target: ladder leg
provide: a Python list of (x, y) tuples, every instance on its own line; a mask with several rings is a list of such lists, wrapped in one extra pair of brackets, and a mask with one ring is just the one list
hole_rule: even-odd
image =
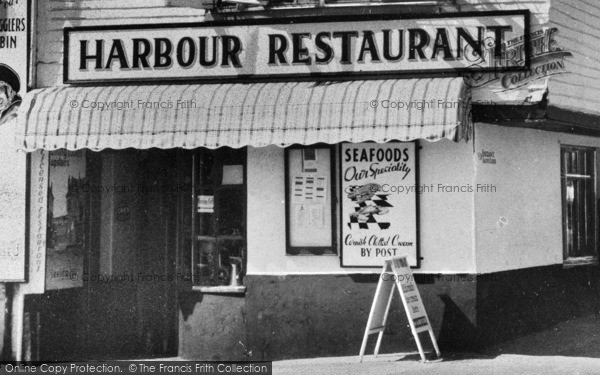
[(379, 332), (375, 349), (374, 354), (375, 357), (379, 356), (378, 355), (379, 350), (383, 335), (383, 330)]
[[(372, 324), (374, 318), (376, 313), (376, 309), (378, 305), (379, 298), (381, 297), (383, 287), (385, 282), (382, 277), (380, 277), (377, 286), (374, 298), (372, 303), (371, 308), (367, 322), (359, 355), (359, 362), (362, 362)], [(390, 266), (388, 262), (386, 262), (384, 268), (383, 273), (387, 272)], [(393, 291), (393, 285), (391, 289)]]
[(367, 328), (365, 331), (365, 332), (361, 346), (359, 357), (359, 362), (362, 362), (369, 334), (368, 325)]
[(393, 300), (394, 290), (396, 288), (392, 287), (390, 291), (390, 295), (389, 296), (387, 305), (383, 319), (383, 328), (381, 332), (379, 333), (374, 354), (377, 358), (380, 347), (384, 332), (386, 325), (387, 319), (392, 301)]
[(439, 358), (441, 357), (441, 353), (437, 344), (435, 336), (432, 329), (431, 328), (428, 330), (437, 356)]
[(422, 346), (419, 336), (419, 334), (415, 331), (413, 331), (413, 334), (415, 338), (419, 353), (423, 362), (427, 361), (426, 360), (426, 359)]

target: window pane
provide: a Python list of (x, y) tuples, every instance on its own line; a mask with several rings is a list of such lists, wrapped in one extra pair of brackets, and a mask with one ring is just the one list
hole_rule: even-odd
[(567, 257), (575, 257), (596, 256), (596, 218), (595, 177), (595, 154), (594, 149), (574, 148), (563, 148), (561, 157), (563, 176), (562, 180), (563, 188), (563, 199), (564, 215), (563, 219), (566, 253)]
[(592, 152), (588, 152), (590, 153), (586, 153), (586, 163), (585, 174), (591, 176), (595, 175), (594, 174), (594, 153)]
[(565, 176), (562, 183), (566, 185), (565, 193), (566, 195), (563, 199), (563, 203), (566, 207), (565, 210), (564, 221), (567, 251), (567, 254), (573, 254), (573, 242), (574, 244), (573, 235), (573, 203), (575, 194), (574, 193), (574, 186), (572, 181), (569, 181)]
[(244, 203), (245, 197), (240, 193), (239, 189), (224, 189), (219, 192), (217, 204), (219, 213), (217, 217), (218, 234), (223, 235), (241, 235), (244, 230)]
[(200, 149), (196, 151), (196, 158), (195, 215), (196, 224), (194, 238), (195, 243), (194, 264), (194, 284), (201, 286), (238, 285), (242, 283), (241, 277), (245, 271), (245, 230), (246, 208), (245, 165), (246, 149), (233, 149), (224, 147), (216, 150)]

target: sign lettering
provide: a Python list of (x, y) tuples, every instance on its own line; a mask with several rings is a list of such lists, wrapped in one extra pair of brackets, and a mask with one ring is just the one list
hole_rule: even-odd
[(367, 267), (379, 267), (383, 260), (404, 255), (408, 256), (411, 266), (417, 266), (416, 219), (416, 193), (414, 188), (416, 181), (415, 144), (395, 142), (383, 144), (368, 143), (358, 144), (343, 144), (341, 152), (342, 166), (341, 170), (342, 190), (342, 266)]
[[(217, 22), (169, 27), (147, 25), (122, 27), (81, 27), (65, 29), (65, 81), (69, 83), (96, 81), (203, 79), (220, 77), (253, 78), (283, 76), (335, 77), (340, 74), (398, 73), (419, 71), (462, 72), (475, 68), (479, 71), (506, 70), (524, 70), (528, 65), (527, 57), (518, 64), (506, 59), (501, 47), (508, 40), (522, 37), (528, 27), (528, 11), (481, 13), (477, 15), (453, 14), (418, 19), (382, 17), (333, 20), (329, 18), (256, 21), (244, 21), (222, 24)], [(492, 40), (495, 47), (488, 54), (486, 47)]]

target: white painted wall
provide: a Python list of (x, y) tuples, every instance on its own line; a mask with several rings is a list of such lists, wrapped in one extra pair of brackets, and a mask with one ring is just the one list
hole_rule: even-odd
[(81, 1), (59, 0), (52, 1), (38, 0), (35, 17), (36, 21), (35, 34), (36, 56), (35, 63), (37, 88), (62, 85), (63, 31), (64, 27), (110, 25), (156, 24), (165, 23), (200, 22), (204, 21), (205, 11), (197, 8), (200, 2), (195, 0), (135, 0), (121, 1), (93, 0)]
[[(424, 192), (420, 197), (420, 238), (423, 273), (470, 273), (475, 272), (475, 257), (473, 231), (473, 194), (466, 192), (447, 192), (447, 187), (458, 187), (463, 189), (472, 184), (475, 177), (472, 157), (473, 151), (473, 141), (456, 143), (444, 140), (436, 143), (420, 142), (423, 147), (420, 153), (419, 171), (420, 175), (420, 185), (434, 185), (434, 191), (430, 193)], [(439, 184), (444, 185), (440, 191)]]
[[(476, 158), (476, 184), (493, 184), (496, 188), (496, 192), (486, 193), (475, 193), (475, 217), (476, 269), (478, 273), (485, 273), (563, 263), (561, 183), (560, 178), (560, 144), (600, 147), (600, 139), (539, 130), (511, 128), (477, 123), (475, 140), (476, 152), (493, 151), (497, 164), (485, 164)], [(498, 223), (501, 217), (506, 218), (506, 226)]]
[[(444, 140), (436, 143), (421, 142), (419, 174), (422, 184), (428, 185), (433, 184), (436, 189), (432, 192), (425, 192), (419, 196), (420, 202), (420, 221), (422, 268), (415, 272), (426, 273), (462, 273), (475, 272), (475, 263), (473, 245), (473, 195), (466, 193), (451, 193), (437, 192), (437, 184), (462, 186), (472, 184), (474, 177), (472, 153), (473, 147), (472, 143), (457, 143)], [(341, 268), (339, 255), (314, 255), (286, 256), (285, 239), (286, 228), (285, 220), (284, 150), (275, 146), (261, 148), (249, 148), (247, 162), (248, 174), (248, 274), (339, 274), (381, 272), (380, 268), (369, 269), (361, 268)]]
[[(457, 0), (456, 5), (461, 12), (472, 12), (495, 11), (507, 11), (524, 9), (528, 9), (531, 13), (531, 24), (533, 28), (548, 22), (548, 16), (551, 4), (551, 0), (530, 0), (526, 1), (512, 0)], [(552, 5), (554, 5), (554, 0), (552, 0)]]
[[(475, 143), (442, 141), (435, 143), (421, 142), (422, 148), (419, 155), (420, 185), (434, 185), (433, 192), (427, 191), (420, 195), (420, 240), (422, 267), (416, 273), (486, 273), (563, 263), (562, 210), (560, 176), (560, 144), (600, 147), (600, 139), (539, 130), (504, 127), (486, 124), (476, 124)], [(285, 210), (283, 149), (273, 146), (265, 148), (250, 148), (248, 152), (248, 274), (303, 274), (326, 273), (337, 274), (378, 272), (379, 269), (340, 268), (338, 256), (285, 256)], [(438, 184), (473, 188), (473, 192), (440, 192)], [(477, 156), (482, 150), (493, 151), (496, 164), (484, 164)], [(495, 191), (477, 191), (477, 184), (489, 184), (495, 186)], [(266, 181), (270, 189), (264, 189)]]

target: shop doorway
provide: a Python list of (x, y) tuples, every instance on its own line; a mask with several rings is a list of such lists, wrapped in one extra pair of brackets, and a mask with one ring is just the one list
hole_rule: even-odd
[(90, 181), (91, 241), (87, 267), (89, 276), (85, 286), (87, 293), (86, 345), (89, 358), (127, 359), (177, 356), (178, 319), (177, 312), (178, 291), (177, 282), (177, 257), (181, 231), (178, 210), (178, 199), (185, 191), (178, 182), (177, 150), (120, 150), (96, 153), (89, 160), (92, 172)]

